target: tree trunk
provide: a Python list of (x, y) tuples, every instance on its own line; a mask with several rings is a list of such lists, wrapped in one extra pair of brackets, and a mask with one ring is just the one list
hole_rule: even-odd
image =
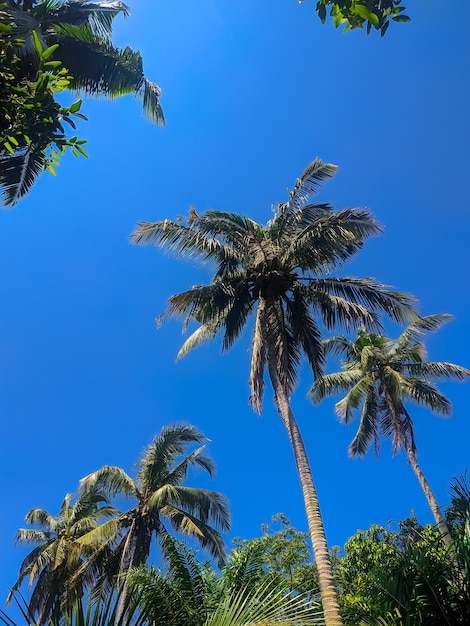
[[(397, 436), (397, 445), (396, 450), (399, 450), (399, 444), (401, 444), (405, 450), (408, 461), (412, 468), (424, 493), (434, 517), (444, 543), (448, 548), (452, 543), (450, 532), (433, 492), (424, 474), (421, 469), (417, 459), (411, 418), (403, 405), (400, 406), (400, 411), (398, 412), (392, 398), (389, 393), (386, 393), (386, 400), (389, 412), (394, 421), (394, 426)], [(405, 431), (401, 417), (402, 414), (411, 425), (410, 434)]]
[(439, 531), (446, 546), (450, 546), (452, 542), (448, 526), (440, 510), (439, 506), (432, 490), (417, 460), (415, 451), (408, 441), (404, 441), (404, 445), (408, 460), (417, 478), (427, 500), (437, 524)]
[(315, 561), (318, 572), (320, 590), (325, 620), (325, 626), (342, 626), (343, 622), (340, 615), (337, 589), (335, 585), (331, 563), (327, 545), (326, 536), (316, 491), (304, 444), (299, 430), (290, 406), (289, 397), (282, 385), (275, 366), (269, 358), (269, 374), (274, 390), (276, 407), (287, 430), (294, 454), (297, 469), (303, 494)]

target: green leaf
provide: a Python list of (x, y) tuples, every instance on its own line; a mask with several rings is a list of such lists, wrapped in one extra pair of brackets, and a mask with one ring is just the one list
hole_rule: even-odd
[(89, 155), (88, 154), (82, 146), (77, 143), (75, 146), (78, 151), (79, 152), (86, 158), (88, 158)]
[[(59, 48), (59, 44), (54, 44), (48, 48), (43, 51), (41, 55), (41, 61), (45, 61)], [(59, 65), (61, 64), (59, 61)]]
[(70, 106), (68, 110), (72, 113), (75, 113), (79, 111), (81, 107), (82, 103), (82, 100), (78, 100)]
[(405, 15), (399, 15), (392, 17), (393, 21), (398, 22), (404, 22), (402, 23), (410, 22), (411, 20), (411, 18)]
[(362, 5), (356, 5), (354, 9), (355, 13), (365, 20), (368, 20), (368, 22), (378, 28), (379, 23), (379, 19), (377, 15), (369, 10), (368, 8)]
[(320, 19), (323, 25), (326, 21), (326, 7), (323, 3), (319, 2), (318, 1), (316, 8), (316, 10)]
[(62, 65), (61, 61), (49, 61), (42, 64), (42, 68), (47, 69), (56, 69)]
[(33, 29), (32, 34), (34, 45), (39, 56), (40, 58), (41, 56), (43, 51), (43, 47), (35, 30), (34, 31)]

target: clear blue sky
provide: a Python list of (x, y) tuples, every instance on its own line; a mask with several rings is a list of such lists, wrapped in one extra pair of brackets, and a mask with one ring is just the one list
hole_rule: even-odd
[[(182, 420), (195, 424), (213, 441), (209, 449), (220, 470), (210, 486), (230, 497), (234, 536), (253, 537), (275, 512), (283, 511), (299, 529), (307, 529), (302, 499), (286, 434), (267, 392), (263, 417), (255, 417), (248, 404), (249, 331), (230, 354), (222, 355), (218, 344), (202, 348), (175, 364), (175, 356), (182, 341), (180, 324), (173, 320), (157, 331), (153, 319), (164, 310), (167, 296), (209, 279), (209, 270), (167, 257), (158, 249), (130, 246), (127, 239), (136, 223), (185, 214), (192, 203), (200, 213), (209, 208), (240, 212), (264, 223), (271, 216), (271, 204), (287, 199), (286, 191), (315, 156), (339, 165), (340, 171), (319, 197), (339, 207), (368, 205), (385, 228), (385, 234), (370, 242), (345, 272), (359, 276), (371, 276), (418, 296), (422, 314), (452, 312), (456, 319), (428, 341), (429, 358), (470, 366), (468, 351), (470, 198), (469, 185), (470, 3), (440, 0), (408, 0), (412, 24), (392, 25), (385, 38), (321, 26), (310, 2), (252, 0), (134, 1), (131, 20), (116, 22), (116, 40), (142, 50), (147, 76), (161, 85), (167, 128), (154, 128), (143, 119), (139, 103), (130, 97), (113, 102), (85, 101), (83, 111), (90, 120), (79, 125), (79, 135), (88, 138), (89, 159), (64, 158), (55, 178), (45, 173), (28, 197), (12, 210), (0, 212), (0, 468), (3, 510), (0, 520), (0, 594), (5, 596), (25, 552), (12, 541), (28, 510), (37, 506), (56, 514), (66, 492), (75, 491), (79, 478), (107, 463), (132, 471), (139, 454), (162, 425)], [(306, 368), (292, 403), (307, 445), (330, 545), (342, 545), (357, 529), (402, 518), (414, 510), (422, 523), (432, 521), (424, 497), (402, 455), (392, 460), (388, 441), (383, 444), (381, 459), (349, 460), (346, 450), (355, 430), (338, 424), (329, 401), (315, 408), (304, 398), (312, 377)], [(420, 461), (440, 502), (446, 503), (448, 481), (469, 465), (468, 385), (448, 384), (440, 387), (454, 402), (454, 416), (446, 421), (413, 408)], [(204, 475), (195, 475), (190, 482), (209, 487)], [(401, 330), (389, 324), (387, 331), (395, 337)]]

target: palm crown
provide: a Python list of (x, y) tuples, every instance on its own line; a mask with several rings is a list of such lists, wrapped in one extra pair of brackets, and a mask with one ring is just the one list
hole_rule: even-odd
[(217, 267), (210, 285), (194, 287), (190, 290), (170, 297), (166, 315), (184, 315), (187, 323), (194, 318), (200, 325), (184, 344), (179, 353), (180, 358), (194, 347), (218, 334), (222, 336), (223, 349), (229, 349), (239, 336), (257, 306), (250, 379), (251, 401), (256, 410), (260, 412), (264, 386), (263, 375), (268, 360), (273, 361), (284, 386), (289, 393), (293, 391), (302, 351), (306, 355), (316, 377), (321, 373), (324, 362), (319, 319), (328, 331), (338, 326), (347, 328), (359, 324), (373, 329), (380, 326), (377, 311), (386, 313), (400, 322), (410, 317), (412, 300), (409, 296), (388, 290), (373, 279), (334, 278), (329, 275), (360, 250), (368, 237), (378, 234), (381, 229), (367, 209), (350, 208), (335, 212), (330, 205), (309, 202), (321, 183), (335, 174), (337, 167), (316, 159), (306, 169), (291, 192), (289, 201), (276, 206), (274, 218), (264, 225), (236, 214), (210, 210), (200, 217), (193, 210), (187, 220), (139, 224), (133, 235), (133, 242), (161, 245), (171, 252), (210, 262)]
[(7, 602), (11, 601), (25, 579), (29, 576), (30, 586), (35, 583), (29, 605), (30, 616), (36, 616), (39, 624), (46, 623), (51, 615), (56, 618), (61, 615), (64, 608), (70, 608), (78, 597), (82, 596), (84, 588), (90, 581), (87, 576), (89, 572), (85, 566), (89, 559), (93, 560), (99, 554), (103, 554), (104, 534), (97, 532), (106, 521), (117, 516), (118, 510), (110, 506), (106, 497), (97, 490), (89, 490), (73, 502), (69, 493), (65, 498), (57, 516), (53, 516), (43, 509), (35, 508), (26, 515), (26, 522), (36, 528), (19, 529), (16, 538), (17, 543), (35, 546), (21, 564), (18, 579), (11, 590)]
[(335, 405), (336, 412), (347, 424), (352, 418), (356, 409), (362, 410), (359, 427), (349, 449), (350, 454), (363, 456), (373, 443), (377, 454), (381, 435), (390, 436), (392, 440), (392, 448), (395, 455), (402, 447), (423, 491), (446, 544), (450, 545), (450, 533), (435, 496), (417, 460), (413, 421), (405, 406), (408, 401), (429, 408), (432, 412), (446, 416), (451, 414), (451, 403), (437, 388), (433, 381), (446, 380), (466, 380), (470, 374), (470, 370), (451, 363), (426, 361), (426, 352), (423, 337), (424, 333), (438, 329), (452, 316), (443, 314), (423, 317), (409, 325), (394, 342), (383, 336), (361, 332), (355, 342), (342, 337), (335, 337), (324, 341), (326, 351), (336, 355), (345, 354), (342, 364), (343, 371), (326, 375), (317, 380), (309, 393), (315, 402), (335, 393), (348, 391), (346, 396)]
[(212, 476), (215, 470), (213, 462), (204, 452), (204, 445), (188, 454), (184, 454), (190, 444), (207, 442), (206, 438), (191, 425), (172, 425), (164, 428), (144, 452), (138, 464), (139, 470), (135, 480), (130, 477), (119, 467), (106, 466), (81, 480), (81, 490), (100, 489), (110, 498), (119, 494), (135, 498), (137, 504), (118, 519), (123, 537), (116, 551), (120, 558), (120, 572), (145, 563), (149, 555), (152, 537), (166, 534), (166, 521), (173, 530), (196, 539), (202, 547), (221, 562), (224, 558), (224, 542), (218, 529), (226, 531), (230, 526), (227, 498), (216, 492), (182, 485), (190, 466), (202, 468)]
[(326, 396), (341, 392), (348, 391), (347, 395), (335, 405), (336, 414), (347, 423), (351, 422), (355, 409), (361, 409), (361, 418), (358, 430), (349, 448), (351, 455), (364, 455), (373, 442), (377, 453), (381, 433), (392, 438), (392, 447), (395, 454), (403, 446), (408, 445), (416, 451), (413, 423), (405, 407), (407, 401), (429, 408), (432, 412), (446, 416), (451, 414), (451, 403), (437, 388), (433, 381), (446, 380), (465, 380), (470, 374), (466, 368), (447, 362), (426, 362), (426, 350), (422, 337), (425, 332), (435, 330), (450, 319), (450, 315), (443, 314), (426, 316), (409, 325), (395, 341), (383, 336), (361, 332), (355, 342), (343, 337), (329, 338), (324, 343), (326, 351), (336, 355), (345, 354), (342, 364), (343, 371), (326, 375), (316, 381), (310, 392), (311, 399), (318, 402)]

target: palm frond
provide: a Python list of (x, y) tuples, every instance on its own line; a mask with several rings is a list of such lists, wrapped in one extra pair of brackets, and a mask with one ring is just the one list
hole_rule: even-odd
[(145, 450), (139, 462), (139, 483), (142, 489), (146, 490), (158, 488), (166, 483), (171, 464), (174, 462), (176, 457), (183, 454), (186, 446), (189, 444), (202, 444), (207, 441), (206, 437), (193, 426), (186, 424), (174, 424), (162, 428), (159, 434)]
[(44, 152), (31, 145), (20, 154), (11, 155), (0, 158), (0, 190), (2, 194), (2, 206), (13, 207), (22, 197), (26, 195), (44, 169), (45, 157)]
[(353, 410), (358, 409), (363, 401), (365, 401), (373, 388), (373, 381), (368, 377), (363, 376), (357, 383), (352, 386), (344, 398), (335, 404), (335, 412), (346, 424), (353, 419)]
[(297, 181), (292, 191), (289, 192), (290, 198), (288, 203), (289, 207), (289, 212), (291, 212), (307, 202), (312, 195), (316, 194), (321, 185), (327, 180), (333, 177), (339, 168), (335, 165), (326, 163), (317, 158), (309, 164), (308, 164), (301, 176)]
[(314, 379), (321, 376), (325, 363), (325, 358), (320, 330), (316, 321), (311, 314), (309, 305), (302, 294), (302, 288), (298, 285), (294, 285), (292, 291), (292, 297), (285, 302), (286, 316), (292, 332), (293, 340), (294, 344), (301, 346), (307, 358), (313, 373)]
[(269, 581), (263, 585), (258, 586), (254, 591), (247, 587), (225, 596), (215, 611), (206, 622), (205, 626), (295, 626), (299, 624), (306, 626), (312, 626), (324, 623), (319, 606), (308, 602), (304, 596), (291, 594), (275, 583)]
[(197, 516), (206, 523), (209, 522), (224, 531), (230, 530), (230, 515), (228, 505), (228, 501), (226, 497), (217, 492), (178, 485), (164, 485), (150, 496), (148, 500), (148, 505), (151, 510), (161, 511), (163, 515), (170, 515), (174, 508), (178, 508), (178, 513), (182, 512)]
[(325, 398), (348, 390), (355, 386), (363, 377), (363, 374), (361, 370), (355, 369), (357, 370), (351, 370), (323, 375), (317, 379), (309, 391), (307, 396), (315, 403), (319, 403)]
[(439, 392), (435, 386), (431, 383), (416, 379), (408, 379), (407, 390), (407, 395), (414, 403), (430, 408), (432, 412), (439, 414), (445, 417), (451, 415), (452, 411), (452, 405), (449, 399)]
[(410, 376), (427, 379), (438, 380), (454, 380), (462, 382), (466, 381), (470, 375), (470, 370), (466, 368), (451, 363), (441, 362), (426, 362), (424, 363), (415, 363), (407, 364), (405, 367)]
[(111, 498), (119, 495), (134, 496), (136, 493), (136, 488), (134, 482), (121, 468), (114, 466), (103, 466), (102, 468), (88, 475), (80, 480), (79, 485), (79, 489), (81, 493), (86, 491), (97, 490), (105, 492)]
[(29, 524), (38, 526), (42, 528), (48, 532), (55, 532), (59, 526), (59, 521), (51, 515), (46, 511), (42, 509), (38, 508), (34, 508), (29, 511), (25, 517), (25, 521)]
[(213, 339), (219, 332), (218, 327), (215, 323), (206, 323), (200, 325), (188, 338), (183, 344), (177, 354), (177, 360), (184, 357), (194, 348)]
[(388, 290), (386, 285), (377, 282), (371, 278), (360, 279), (352, 277), (332, 278), (312, 279), (309, 284), (311, 290), (321, 293), (326, 293), (343, 299), (348, 302), (364, 306), (368, 310), (386, 313), (391, 319), (401, 323), (416, 319), (417, 315), (413, 309), (416, 301), (411, 295)]
[(224, 542), (221, 534), (198, 517), (176, 507), (168, 505), (161, 511), (168, 519), (172, 527), (175, 531), (196, 539), (200, 545), (202, 549), (206, 550), (212, 557), (217, 559), (220, 567), (225, 559), (225, 551)]
[(82, 25), (86, 24), (96, 36), (110, 40), (112, 36), (112, 21), (121, 13), (125, 19), (130, 16), (130, 10), (128, 6), (122, 2), (114, 0), (110, 0), (98, 2), (91, 2), (87, 0), (68, 0), (65, 2), (58, 2), (53, 10), (52, 7), (48, 9), (49, 16), (46, 16), (46, 23), (53, 27), (56, 24)]
[(215, 473), (215, 464), (211, 458), (203, 454), (206, 446), (202, 446), (188, 455), (178, 464), (167, 472), (165, 480), (171, 485), (178, 485), (186, 478), (188, 467), (197, 465), (205, 470), (212, 479)]
[(199, 258), (206, 261), (216, 258), (219, 254), (222, 244), (215, 238), (208, 238), (202, 235), (193, 228), (191, 228), (182, 223), (169, 220), (163, 220), (165, 221), (152, 223), (144, 222), (139, 223), (131, 236), (131, 242), (147, 245), (153, 245), (165, 248), (170, 254), (181, 255), (190, 258)]
[(378, 429), (380, 409), (380, 403), (377, 397), (376, 391), (373, 385), (369, 383), (369, 387), (364, 400), (359, 427), (354, 438), (349, 447), (348, 452), (350, 456), (364, 456), (373, 442), (376, 456), (378, 456), (379, 446), (379, 436)]
[(449, 314), (436, 314), (418, 318), (418, 319), (408, 325), (402, 333), (394, 343), (390, 350), (390, 355), (399, 354), (407, 346), (420, 340), (423, 335), (428, 332), (432, 332), (440, 329), (442, 325), (453, 319), (453, 316)]

